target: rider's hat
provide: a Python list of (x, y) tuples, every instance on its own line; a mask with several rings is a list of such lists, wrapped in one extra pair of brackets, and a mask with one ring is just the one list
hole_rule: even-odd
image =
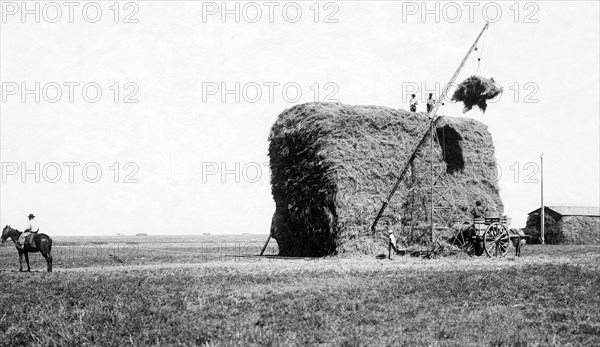
[(34, 218), (35, 218), (35, 217), (31, 212), (28, 216), (28, 218), (31, 218), (29, 219)]

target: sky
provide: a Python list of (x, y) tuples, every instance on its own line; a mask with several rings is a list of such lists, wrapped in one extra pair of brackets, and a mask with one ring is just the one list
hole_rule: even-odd
[(0, 26), (0, 159), (2, 166), (0, 189), (0, 224), (23, 229), (29, 213), (36, 214), (41, 231), (54, 235), (106, 235), (145, 232), (152, 234), (221, 234), (268, 233), (275, 206), (270, 192), (267, 135), (278, 114), (296, 104), (315, 101), (334, 101), (358, 105), (375, 105), (407, 109), (409, 95), (416, 92), (423, 108), (427, 92), (439, 93), (488, 19), (491, 25), (457, 80), (476, 74), (494, 78), (505, 90), (483, 115), (478, 109), (463, 115), (460, 104), (446, 103), (439, 113), (451, 117), (470, 117), (485, 123), (493, 137), (500, 176), (500, 194), (514, 227), (524, 227), (527, 213), (540, 206), (540, 154), (544, 159), (544, 197), (546, 205), (600, 206), (599, 43), (599, 5), (598, 1), (486, 2), (315, 1), (279, 2), (210, 2), (176, 1), (84, 2), (72, 7), (61, 2), (22, 2), (1, 1)]

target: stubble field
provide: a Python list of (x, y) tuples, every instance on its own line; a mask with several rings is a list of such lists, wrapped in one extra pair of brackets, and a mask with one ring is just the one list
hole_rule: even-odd
[[(54, 242), (55, 272), (45, 273), (45, 262), (39, 254), (31, 255), (32, 273), (18, 273), (18, 257), (11, 243), (0, 246), (0, 346), (37, 345), (206, 345), (210, 346), (285, 345), (354, 346), (451, 345), (470, 346), (600, 345), (600, 246), (525, 246), (521, 259), (510, 255), (502, 259), (453, 257), (433, 260), (397, 256), (392, 261), (365, 257), (345, 258), (296, 259), (273, 257), (256, 257), (266, 237), (262, 235), (204, 236), (188, 237), (55, 237)], [(266, 253), (276, 254), (273, 241)]]

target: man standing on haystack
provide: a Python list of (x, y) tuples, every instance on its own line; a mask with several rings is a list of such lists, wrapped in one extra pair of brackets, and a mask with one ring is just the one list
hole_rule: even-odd
[(429, 96), (427, 100), (427, 113), (429, 114), (433, 108), (433, 107), (435, 103), (435, 99), (432, 98), (433, 94), (431, 93), (429, 93)]
[(33, 214), (29, 214), (28, 219), (27, 225), (27, 229), (22, 233), (18, 240), (17, 245), (18, 248), (24, 248), (26, 237), (27, 237), (33, 233), (38, 233), (39, 229), (35, 220), (35, 216)]
[(391, 251), (393, 248), (396, 254), (398, 252), (397, 247), (397, 241), (394, 234), (392, 229), (389, 229), (389, 243), (388, 254), (388, 258), (391, 259)]
[(412, 94), (411, 97), (412, 97), (409, 102), (409, 107), (411, 112), (416, 112), (417, 110), (417, 106), (418, 102), (415, 94)]

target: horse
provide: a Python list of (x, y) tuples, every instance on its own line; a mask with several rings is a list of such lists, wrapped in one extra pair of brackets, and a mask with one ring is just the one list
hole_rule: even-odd
[(19, 265), (20, 263), (19, 271), (23, 273), (23, 256), (24, 254), (27, 266), (27, 271), (30, 272), (30, 267), (28, 253), (31, 252), (40, 252), (47, 262), (47, 272), (52, 272), (52, 257), (51, 252), (52, 244), (52, 240), (48, 235), (41, 233), (34, 233), (32, 239), (33, 243), (24, 245), (23, 249), (16, 247), (17, 242), (22, 233), (16, 229), (11, 228), (8, 224), (2, 231), (1, 242), (5, 243), (8, 238), (11, 238), (14, 243), (19, 255)]

